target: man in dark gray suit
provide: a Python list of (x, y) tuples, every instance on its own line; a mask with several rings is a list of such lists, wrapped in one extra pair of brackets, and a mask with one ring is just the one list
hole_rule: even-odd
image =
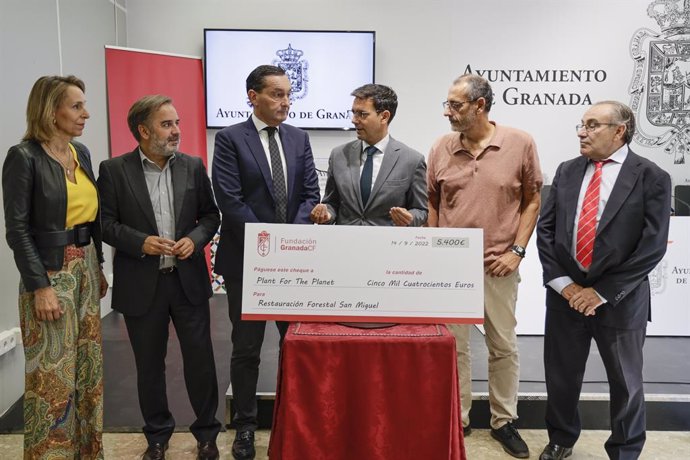
[(427, 221), (426, 165), (423, 155), (391, 137), (387, 131), (397, 109), (397, 96), (391, 88), (383, 85), (367, 84), (353, 91), (352, 120), (359, 139), (337, 147), (331, 152), (324, 200), (312, 210), (310, 217), (314, 223), (333, 223), (344, 225), (421, 226)]
[(635, 118), (630, 108), (618, 102), (606, 101), (592, 105), (576, 128), (580, 143), (580, 157), (562, 163), (557, 170), (537, 227), (539, 253), (547, 286), (544, 358), (547, 393), (546, 423), (550, 441), (539, 458), (543, 460), (561, 459), (570, 456), (581, 431), (578, 402), (592, 337), (596, 342), (609, 380), (611, 435), (604, 445), (611, 459), (638, 459), (645, 441), (645, 408), (642, 369), (646, 324), (650, 317), (650, 289), (648, 275), (660, 261), (666, 251), (671, 204), (671, 181), (668, 174), (652, 162), (633, 153), (628, 146), (634, 135)]
[(128, 126), (140, 145), (133, 151), (101, 163), (98, 184), (101, 199), (103, 241), (115, 248), (112, 308), (123, 314), (136, 362), (139, 403), (145, 423), (144, 431), (148, 444), (144, 459), (164, 459), (168, 443), (175, 427), (175, 421), (167, 406), (165, 367), (169, 322), (171, 318), (178, 336), (183, 359), (185, 383), (196, 418), (189, 431), (198, 439), (198, 459), (218, 459), (216, 438), (222, 426), (215, 417), (218, 401), (217, 380), (210, 333), (209, 298), (212, 294), (204, 249), (217, 230), (220, 220), (209, 179), (201, 159), (178, 152), (180, 137), (179, 118), (170, 98), (161, 95), (145, 96), (134, 103), (128, 113)]

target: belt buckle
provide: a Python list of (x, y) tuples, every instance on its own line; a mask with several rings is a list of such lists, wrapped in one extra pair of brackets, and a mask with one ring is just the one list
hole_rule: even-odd
[(76, 247), (82, 247), (88, 245), (90, 242), (91, 237), (90, 230), (90, 225), (84, 225), (76, 226), (73, 230), (74, 239), (74, 243)]

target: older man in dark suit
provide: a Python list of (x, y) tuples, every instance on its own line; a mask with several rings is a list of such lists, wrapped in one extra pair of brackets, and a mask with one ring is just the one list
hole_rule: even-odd
[(216, 232), (220, 220), (207, 173), (201, 160), (178, 152), (180, 133), (178, 115), (169, 97), (156, 95), (143, 97), (131, 106), (127, 124), (140, 146), (134, 151), (101, 163), (98, 186), (102, 202), (103, 240), (116, 249), (114, 259), (113, 308), (123, 314), (136, 362), (139, 403), (145, 422), (144, 433), (149, 444), (143, 459), (162, 459), (176, 424), (167, 404), (165, 368), (169, 321), (172, 317), (182, 352), (185, 382), (197, 420), (189, 427), (198, 442), (198, 459), (218, 459), (216, 438), (222, 426), (215, 417), (218, 401), (217, 380), (210, 333), (209, 298), (212, 294), (204, 248)]
[[(222, 216), (221, 235), (216, 257), (215, 272), (224, 276), (227, 291), (232, 331), (231, 381), (235, 413), (233, 421), (237, 431), (231, 454), (237, 459), (251, 459), (255, 457), (254, 432), (257, 428), (257, 411), (256, 392), (261, 350), (265, 329), (265, 321), (246, 321), (241, 319), (242, 279), (245, 225), (252, 222), (308, 224), (310, 212), (320, 197), (318, 182), (308, 135), (305, 131), (283, 123), (287, 119), (290, 106), (291, 83), (284, 70), (277, 66), (262, 65), (252, 71), (246, 80), (248, 98), (253, 107), (253, 115), (246, 121), (223, 129), (216, 134), (212, 174), (214, 191)], [(287, 329), (287, 323), (277, 322), (282, 339)]]
[(377, 84), (368, 84), (353, 90), (352, 121), (356, 129), (358, 139), (337, 147), (331, 152), (324, 200), (311, 212), (311, 219), (316, 223), (322, 224), (334, 222), (343, 225), (377, 225), (422, 226), (427, 220), (426, 164), (423, 155), (389, 136), (389, 126), (397, 111), (398, 102), (396, 93), (389, 87)]
[(547, 288), (544, 357), (548, 397), (546, 414), (549, 442), (540, 456), (542, 460), (560, 459), (570, 456), (581, 431), (578, 402), (592, 337), (596, 342), (609, 380), (611, 435), (604, 445), (611, 459), (638, 459), (645, 441), (645, 408), (642, 369), (646, 324), (650, 316), (650, 289), (648, 276), (666, 252), (671, 204), (671, 181), (669, 175), (652, 162), (633, 153), (628, 146), (634, 134), (635, 124), (634, 114), (626, 105), (612, 101), (604, 101), (591, 106), (577, 127), (581, 157), (562, 163), (556, 173), (538, 225), (538, 247)]

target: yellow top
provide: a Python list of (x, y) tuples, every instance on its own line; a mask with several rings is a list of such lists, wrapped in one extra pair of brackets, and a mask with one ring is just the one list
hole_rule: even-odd
[(96, 219), (98, 207), (98, 198), (96, 188), (79, 164), (78, 158), (74, 146), (69, 144), (73, 156), (77, 165), (75, 172), (76, 183), (71, 182), (66, 175), (67, 193), (67, 205), (66, 228), (70, 228), (80, 224), (91, 222)]

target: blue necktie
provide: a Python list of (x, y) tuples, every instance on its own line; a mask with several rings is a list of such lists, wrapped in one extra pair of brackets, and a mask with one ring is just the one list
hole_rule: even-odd
[(365, 149), (367, 157), (363, 167), (360, 179), (360, 186), (363, 205), (366, 206), (371, 193), (373, 174), (373, 155), (379, 150), (374, 146), (370, 146)]
[(287, 197), (284, 173), (278, 145), (275, 136), (277, 128), (273, 127), (265, 127), (268, 134), (269, 144), (269, 150), (271, 161), (271, 165), (275, 204), (275, 209), (276, 223), (285, 223), (286, 219)]

